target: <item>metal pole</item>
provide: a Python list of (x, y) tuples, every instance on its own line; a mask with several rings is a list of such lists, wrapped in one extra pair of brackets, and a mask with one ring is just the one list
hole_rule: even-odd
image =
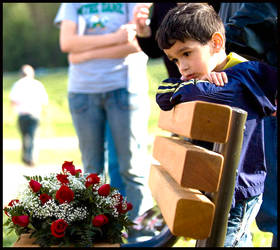
[(243, 135), (246, 121), (247, 117), (247, 112), (241, 109), (233, 107), (232, 110), (232, 115), (229, 136), (227, 143), (223, 144), (214, 144), (214, 151), (221, 153), (224, 157), (224, 162), (223, 169), (218, 192), (213, 194), (213, 201), (215, 204), (215, 211), (213, 223), (210, 237), (204, 240), (198, 240), (196, 246), (197, 247), (223, 247), (227, 229), (228, 216), (231, 208), (232, 199), (234, 192), (236, 172), (238, 168), (242, 146), (243, 140)]

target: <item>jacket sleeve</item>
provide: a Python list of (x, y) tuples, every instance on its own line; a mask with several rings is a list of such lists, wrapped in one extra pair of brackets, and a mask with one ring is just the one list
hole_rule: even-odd
[(192, 79), (186, 82), (181, 82), (177, 88), (174, 92), (170, 99), (170, 101), (174, 106), (179, 103), (193, 101), (198, 100), (210, 102), (215, 102), (225, 104), (230, 104), (232, 99), (233, 91), (231, 84), (227, 84), (227, 85), (223, 87), (219, 87), (213, 84), (208, 81)]
[(176, 105), (183, 102), (198, 100), (214, 102), (220, 102), (218, 101), (228, 102), (225, 101), (227, 97), (220, 95), (221, 97), (220, 99), (218, 94), (217, 96), (216, 86), (207, 81), (197, 80), (192, 79), (186, 82), (176, 78), (168, 78), (159, 85), (158, 90), (156, 96), (156, 101), (159, 106), (162, 110), (170, 110)]
[(159, 87), (157, 92), (156, 99), (157, 103), (162, 110), (170, 110), (176, 105), (180, 103), (198, 100), (229, 105), (233, 104), (232, 103), (233, 97), (235, 90), (234, 84), (229, 83), (222, 87), (217, 86), (213, 84), (208, 81), (198, 80), (192, 79), (186, 82), (178, 79), (173, 78), (169, 78), (161, 83)]
[(160, 108), (165, 111), (170, 110), (175, 106), (174, 103), (171, 103), (171, 98), (174, 93), (182, 81), (178, 79), (173, 78), (169, 78), (165, 80), (159, 85), (158, 90), (156, 96), (156, 101)]
[(262, 117), (270, 115), (276, 111), (275, 99), (277, 94), (277, 86), (278, 80), (277, 73), (277, 69), (265, 63), (257, 62), (244, 62), (225, 70), (229, 80), (225, 86), (217, 86), (207, 81), (192, 79), (186, 82), (170, 78), (162, 82), (158, 89), (158, 92), (156, 97), (158, 105), (164, 110), (169, 110), (179, 103), (198, 100), (221, 104), (238, 107), (247, 111), (249, 116), (257, 116)]

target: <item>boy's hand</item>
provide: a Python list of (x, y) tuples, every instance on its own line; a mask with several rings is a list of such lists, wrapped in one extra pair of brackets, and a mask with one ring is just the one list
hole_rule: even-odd
[(228, 81), (227, 76), (225, 72), (212, 72), (206, 76), (205, 77), (205, 78), (201, 80), (207, 80), (212, 83), (213, 83), (217, 86), (224, 86)]
[[(224, 84), (228, 83), (228, 79), (226, 73), (224, 72), (212, 72), (209, 74), (204, 76), (196, 80), (206, 80), (210, 82), (215, 84), (217, 86), (224, 86)], [(186, 81), (188, 80), (183, 76), (182, 75), (181, 80)]]

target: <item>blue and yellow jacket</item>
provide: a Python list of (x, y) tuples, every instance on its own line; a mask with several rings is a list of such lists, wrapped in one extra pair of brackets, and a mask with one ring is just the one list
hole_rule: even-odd
[(277, 74), (277, 69), (264, 63), (253, 61), (243, 62), (224, 70), (227, 74), (228, 78), (228, 82), (225, 86), (219, 87), (207, 81), (197, 80), (192, 79), (186, 82), (179, 79), (171, 78), (164, 80), (160, 85), (155, 99), (162, 110), (170, 110), (177, 104), (184, 102), (199, 100), (227, 105), (240, 108), (248, 112), (244, 134), (243, 143), (237, 175), (236, 179), (235, 192), (233, 199), (232, 206), (235, 206), (235, 202), (243, 200), (263, 193), (266, 174), (266, 168), (264, 150), (264, 129), (263, 118), (270, 115), (276, 111), (275, 99), (276, 99), (278, 77)]

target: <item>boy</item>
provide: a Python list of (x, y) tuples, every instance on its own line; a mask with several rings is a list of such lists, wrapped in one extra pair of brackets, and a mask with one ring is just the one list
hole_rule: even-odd
[[(161, 109), (169, 110), (179, 103), (188, 101), (199, 100), (218, 103), (238, 107), (248, 112), (240, 161), (236, 178), (235, 190), (229, 217), (226, 237), (224, 247), (243, 246), (252, 246), (249, 228), (257, 213), (261, 204), (266, 172), (264, 153), (263, 128), (263, 118), (276, 111), (275, 99), (276, 95), (277, 75), (276, 69), (260, 62), (248, 62), (243, 58), (234, 53), (226, 55), (225, 48), (225, 33), (223, 23), (212, 7), (203, 3), (189, 3), (173, 9), (167, 14), (158, 30), (156, 37), (159, 46), (171, 61), (175, 63), (182, 75), (181, 79), (170, 78), (162, 82), (158, 89), (156, 100)], [(228, 83), (223, 87), (215, 85), (201, 79), (223, 78), (226, 72)], [(217, 75), (213, 72), (222, 72)]]

